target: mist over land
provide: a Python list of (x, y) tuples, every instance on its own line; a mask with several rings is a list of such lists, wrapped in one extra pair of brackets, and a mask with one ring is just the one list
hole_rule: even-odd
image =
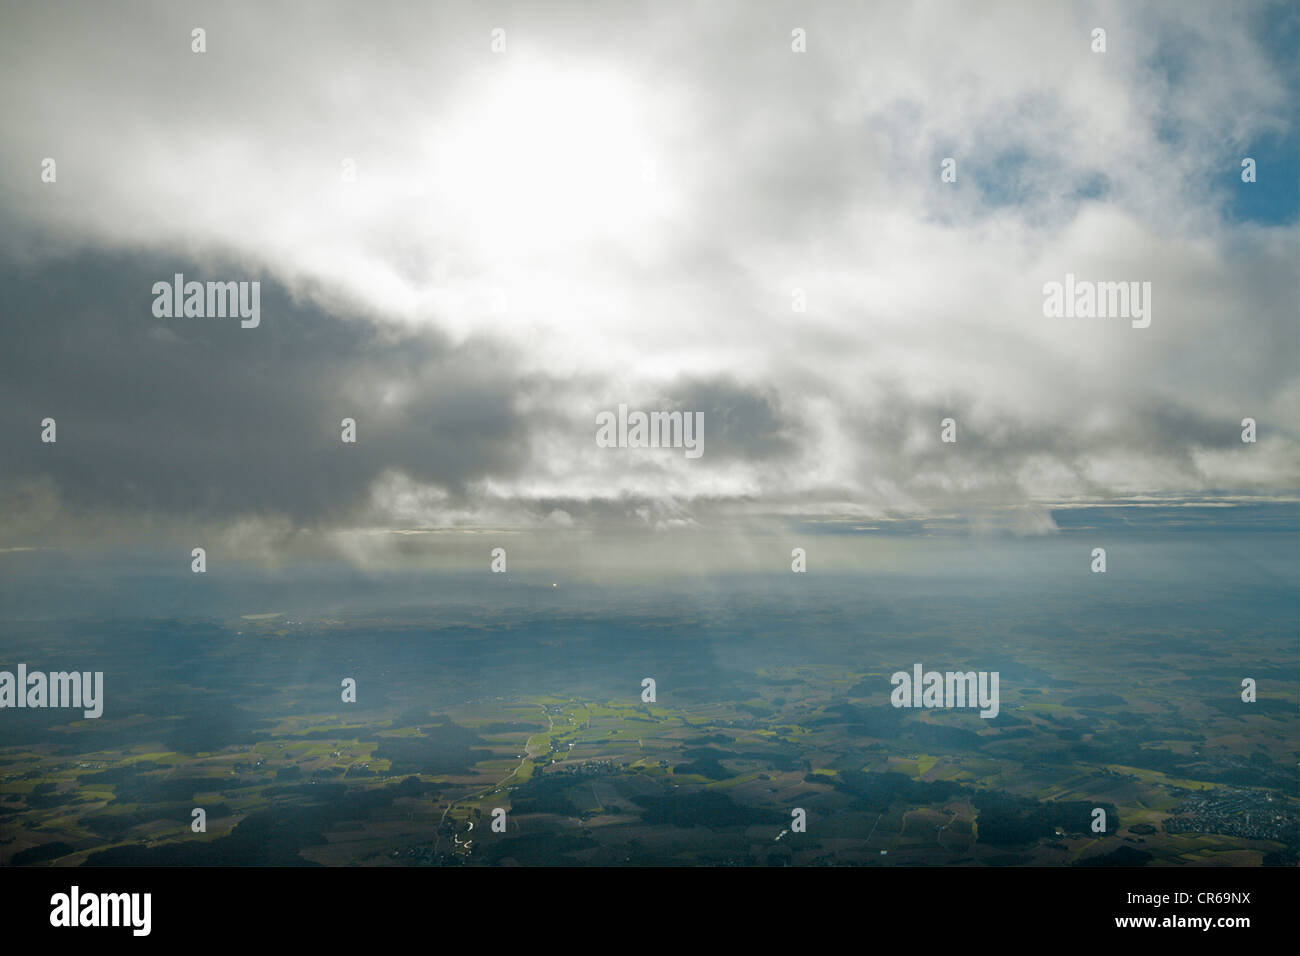
[[(3, 799), (6, 863), (643, 864), (1295, 864), (1297, 805), (1293, 566), (1295, 527), (1253, 531), (1248, 507), (1225, 529), (1206, 524), (1168, 528), (1098, 512), (1086, 527), (1047, 538), (825, 535), (803, 539), (814, 562), (857, 551), (864, 566), (791, 576), (776, 547), (768, 571), (700, 570), (701, 556), (655, 575), (516, 563), (510, 573), (415, 569), (368, 574), (341, 565), (212, 571), (201, 588), (189, 572), (160, 575), (143, 554), (114, 568), (68, 568), (57, 555), (4, 555), (42, 564), (42, 574), (5, 574), (7, 653), (36, 667), (69, 656), (105, 675), (107, 710), (98, 721), (48, 710), (8, 711)], [(890, 674), (917, 662), (941, 670), (996, 670), (1001, 676), (1001, 712), (900, 710), (890, 705)], [(1113, 570), (1078, 581), (1091, 540), (1108, 541)], [(498, 836), (481, 829), (497, 806), (509, 811), (510, 828)], [(208, 832), (195, 839), (188, 827), (193, 806), (208, 810)], [(788, 833), (792, 806), (808, 813), (808, 832)], [(1258, 701), (1238, 700), (1240, 677), (1258, 681)], [(340, 678), (356, 679), (356, 703), (340, 703)], [(1089, 830), (1095, 807), (1110, 816), (1105, 836)], [(641, 681), (655, 678), (657, 702), (641, 701)], [(443, 545), (422, 539), (408, 559)], [(774, 549), (766, 535), (746, 545)]]

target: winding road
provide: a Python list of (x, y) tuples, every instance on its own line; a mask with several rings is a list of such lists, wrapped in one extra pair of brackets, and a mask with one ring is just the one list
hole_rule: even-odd
[[(441, 827), (453, 807), (459, 803), (471, 797), (480, 798), (501, 787), (521, 770), (525, 762), (540, 754), (541, 750), (535, 753), (528, 747), (527, 740), (524, 754), (521, 758), (518, 766), (508, 775), (495, 783), (474, 794), (459, 798), (450, 802), (445, 809), (439, 821), (436, 831), (435, 845), (433, 849), (435, 856), (439, 848), (441, 840)], [(548, 744), (554, 727), (553, 717), (548, 713), (545, 705), (538, 704), (548, 720)], [(454, 846), (467, 846), (469, 843), (461, 844), (453, 834)], [(471, 820), (470, 829), (474, 826)]]

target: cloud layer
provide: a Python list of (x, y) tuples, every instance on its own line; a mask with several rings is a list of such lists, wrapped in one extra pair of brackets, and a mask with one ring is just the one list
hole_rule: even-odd
[[(1295, 141), (1296, 72), (1270, 39), (1295, 33), (1297, 14), (1283, 5), (1072, 6), (791, 4), (493, 5), (186, 6), (170, 5), (16, 7), (0, 40), (5, 149), (0, 154), (4, 317), (0, 335), (0, 433), (5, 449), (0, 546), (78, 540), (114, 529), (250, 522), (268, 528), (716, 526), (726, 521), (915, 515), (1006, 509), (1018, 530), (1050, 529), (1032, 509), (1057, 500), (1131, 495), (1292, 494), (1300, 464), (1294, 155), (1267, 146)], [(179, 270), (190, 278), (263, 282), (261, 327), (214, 319), (154, 319), (149, 288)], [(595, 447), (595, 414), (618, 406), (705, 412), (705, 455)], [(1065, 276), (1153, 284), (1153, 321), (1044, 318), (1042, 286)], [(40, 444), (40, 420), (58, 419), (58, 444)], [(339, 443), (339, 421), (358, 420), (358, 444)], [(1241, 418), (1259, 421), (1259, 443), (1241, 444)], [(1259, 157), (1258, 182), (1240, 182), (1244, 156)], [(941, 419), (957, 420), (957, 443), (939, 442)], [(193, 28), (206, 30), (207, 53), (190, 52)], [(40, 181), (43, 158), (57, 160), (57, 182)], [(957, 182), (940, 181), (943, 158), (956, 159)], [(792, 29), (806, 30), (807, 53), (791, 52)], [(1090, 49), (1093, 28), (1107, 30), (1106, 53)], [(492, 52), (492, 29), (505, 29), (505, 50)]]

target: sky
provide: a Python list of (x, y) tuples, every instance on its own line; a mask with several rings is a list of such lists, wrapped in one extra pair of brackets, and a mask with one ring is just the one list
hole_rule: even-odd
[[(121, 542), (218, 541), (238, 555), (271, 555), (303, 544), (361, 562), (412, 532), (621, 533), (934, 526), (1035, 536), (1058, 533), (1060, 507), (1296, 502), (1300, 455), (1297, 7), (1283, 3), (1051, 4), (661, 3), (0, 4), (0, 447), (0, 549), (117, 547)], [(178, 273), (197, 281), (259, 281), (261, 321), (154, 315), (152, 286)], [(597, 414), (619, 408), (703, 413), (703, 452), (597, 446)], [(1150, 320), (1044, 316), (1044, 284), (1080, 280), (1151, 283)], [(339, 440), (343, 417), (356, 419), (356, 444)], [(1244, 417), (1257, 420), (1257, 443), (1241, 442)], [(44, 418), (57, 420), (57, 442), (41, 442)], [(943, 419), (956, 421), (956, 442), (941, 441)], [(1255, 160), (1256, 182), (1241, 181), (1244, 158)]]

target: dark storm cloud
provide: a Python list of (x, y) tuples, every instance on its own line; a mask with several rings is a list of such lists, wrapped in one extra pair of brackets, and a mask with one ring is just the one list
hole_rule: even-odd
[(791, 459), (799, 450), (794, 436), (800, 423), (783, 412), (779, 397), (774, 390), (748, 386), (722, 378), (707, 380), (685, 379), (667, 383), (656, 398), (644, 403), (644, 407), (670, 411), (691, 411), (704, 413), (705, 439), (710, 463), (720, 459), (734, 458), (758, 463), (775, 459)]
[[(364, 507), (372, 480), (390, 467), (455, 494), (486, 474), (512, 475), (524, 462), (526, 425), (512, 408), (514, 382), (507, 352), (480, 340), (452, 346), (434, 330), (392, 336), (286, 296), (282, 288), (262, 277), (261, 326), (243, 330), (237, 318), (154, 318), (151, 286), (180, 272), (189, 280), (255, 279), (234, 266), (88, 253), (26, 271), (7, 264), (0, 273), (8, 319), (0, 328), (0, 430), (6, 450), (3, 479), (9, 484), (47, 477), (73, 512), (83, 508), (179, 514), (198, 519), (274, 513), (304, 524), (355, 517)], [(340, 421), (347, 416), (358, 420), (358, 444), (340, 442)], [(47, 416), (57, 420), (57, 444), (40, 442), (40, 421)]]
[[(0, 326), (0, 438), (7, 450), (0, 486), (6, 494), (42, 481), (56, 493), (66, 522), (102, 513), (225, 522), (243, 518), (287, 519), (292, 527), (344, 527), (359, 522), (392, 523), (391, 502), (372, 499), (377, 479), (396, 473), (414, 490), (433, 488), (449, 507), (474, 508), (476, 481), (523, 482), (550, 466), (549, 459), (592, 453), (595, 423), (584, 413), (583, 380), (560, 382), (520, 371), (509, 348), (479, 338), (454, 345), (436, 331), (389, 331), (292, 297), (262, 276), (261, 321), (257, 328), (242, 329), (238, 317), (160, 318), (153, 316), (153, 284), (181, 272), (187, 281), (256, 279), (230, 263), (85, 253), (30, 268), (0, 267), (7, 322)], [(726, 379), (668, 381), (642, 397), (646, 408), (703, 412), (708, 464), (792, 459), (798, 449), (791, 437), (798, 423), (782, 417), (777, 396)], [(651, 496), (603, 494), (502, 497), (499, 504), (512, 514), (545, 516), (556, 509), (593, 521), (678, 510), (658, 507)], [(611, 473), (658, 470), (664, 459), (604, 456)], [(565, 437), (556, 448), (536, 450), (530, 440), (551, 430)], [(341, 442), (341, 420), (357, 420), (357, 444)], [(48, 417), (56, 421), (57, 442), (41, 442), (41, 421)]]

